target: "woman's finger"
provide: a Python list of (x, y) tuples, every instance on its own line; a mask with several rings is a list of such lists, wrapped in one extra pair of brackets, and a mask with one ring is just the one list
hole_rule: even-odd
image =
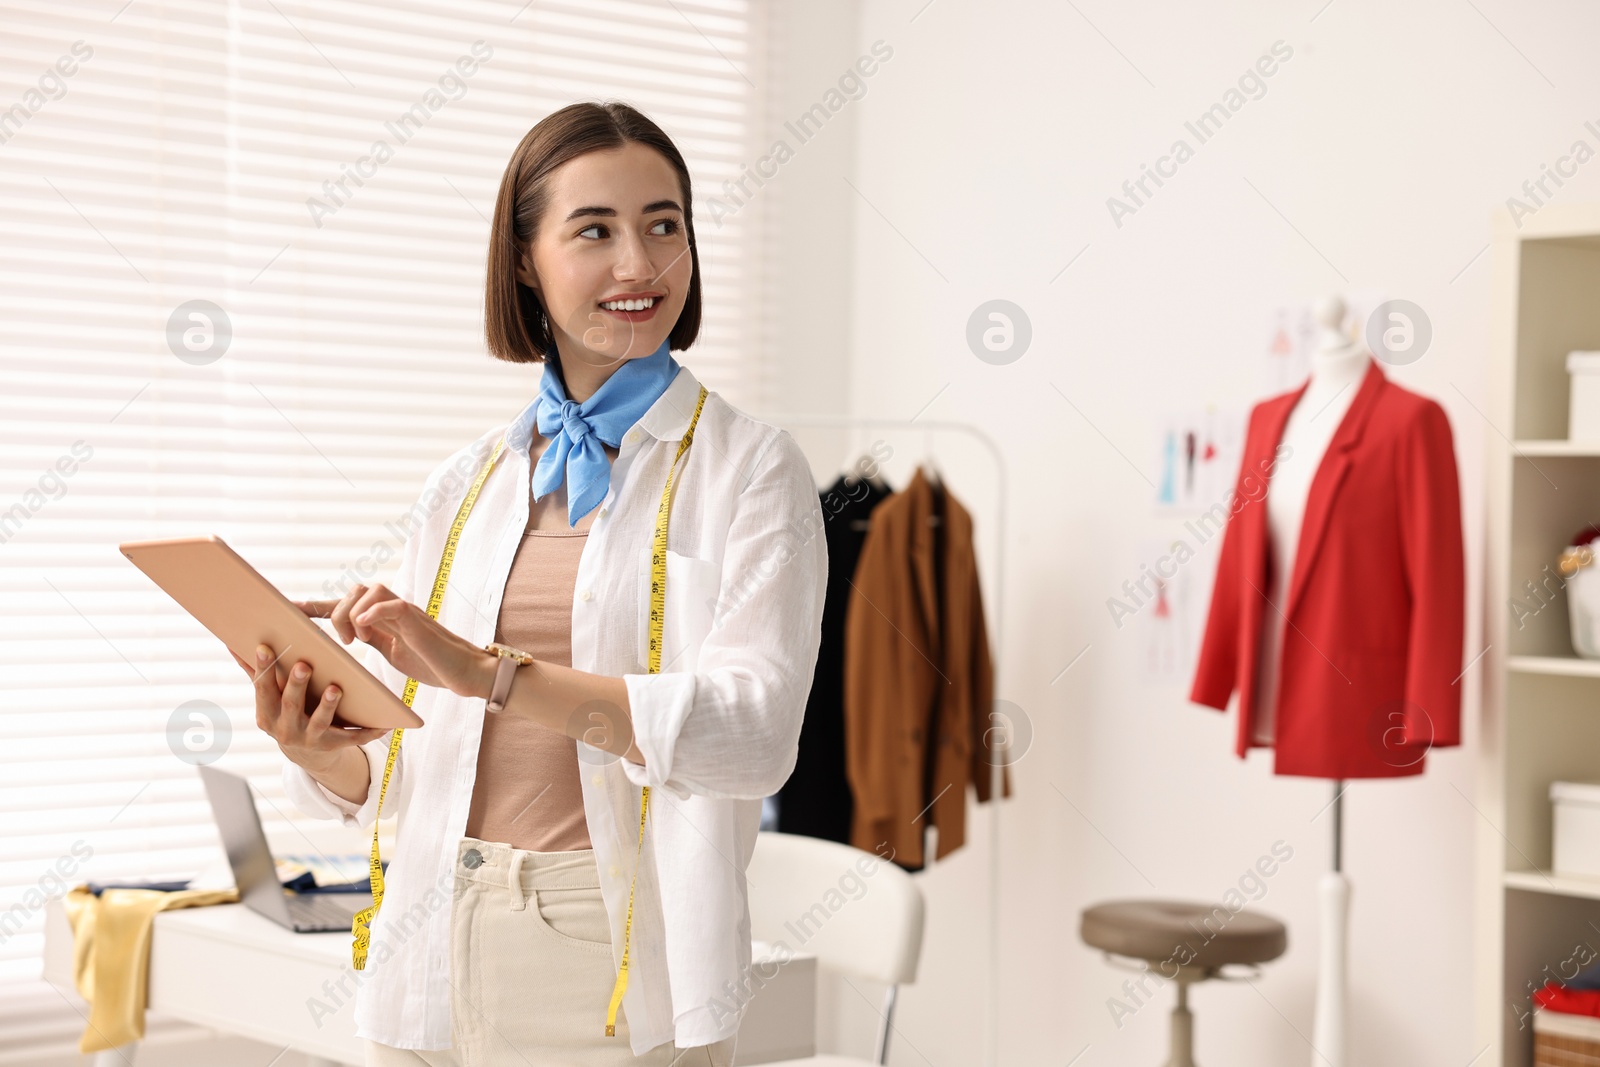
[(330, 684), (324, 690), (317, 706), (307, 723), (307, 742), (314, 746), (319, 744), (323, 735), (329, 731), (329, 725), (339, 703), (342, 693), (337, 685)]
[(402, 623), (408, 614), (410, 605), (401, 600), (388, 600), (371, 605), (352, 618), (358, 627), (367, 626), (386, 621)]
[(268, 694), (262, 685), (260, 673), (235, 655), (235, 658), (252, 678), (252, 686), (255, 691), (256, 724), (259, 729), (275, 737), (274, 729), (276, 714), (276, 692)]
[(434, 636), (430, 625), (434, 622), (403, 600), (393, 599), (374, 604), (354, 616), (352, 620), (364, 641), (382, 647), (387, 637), (388, 651), (384, 654), (409, 652), (426, 657)]
[(358, 583), (336, 603), (328, 616), (332, 621), (335, 630), (342, 642), (348, 644), (355, 639), (356, 634), (350, 622), (351, 609), (365, 592), (367, 587)]
[(292, 601), (293, 604), (309, 617), (316, 618), (331, 618), (333, 610), (342, 601), (338, 600), (312, 600), (310, 601)]
[(274, 665), (274, 651), (263, 643), (256, 648), (256, 665), (250, 672), (253, 678), (258, 726), (276, 739), (280, 739), (281, 693)]
[(275, 654), (269, 646), (259, 645), (256, 651), (256, 666), (252, 673), (256, 689), (260, 692), (267, 693), (276, 698), (278, 686), (276, 675), (273, 669)]
[(361, 745), (388, 734), (390, 730), (378, 728), (342, 728), (340, 729), (330, 729), (329, 734), (337, 737), (340, 744)]
[(307, 735), (307, 746), (323, 749), (363, 744), (385, 735), (389, 730), (377, 728), (356, 728), (333, 727), (330, 720), (337, 710), (341, 695), (337, 686), (330, 685), (324, 692), (323, 698), (308, 722)]
[(306, 727), (305, 705), (307, 687), (311, 673), (308, 665), (303, 660), (295, 663), (283, 688), (280, 703), (280, 725), (292, 735), (297, 736), (304, 734)]
[(351, 608), (350, 616), (355, 634), (365, 641), (370, 641), (370, 625), (365, 621), (374, 607), (383, 604), (406, 604), (382, 584), (369, 587)]

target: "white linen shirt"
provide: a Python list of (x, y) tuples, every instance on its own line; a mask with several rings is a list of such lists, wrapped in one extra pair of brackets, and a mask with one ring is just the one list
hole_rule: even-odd
[[(580, 741), (576, 744), (586, 819), (611, 923), (614, 965), (620, 964), (643, 785), (652, 791), (637, 882), (625, 1011), (635, 1055), (669, 1040), (684, 1048), (713, 1043), (736, 1033), (749, 993), (752, 948), (745, 872), (756, 840), (763, 797), (776, 792), (792, 771), (818, 649), (828, 564), (819, 500), (807, 461), (789, 433), (746, 416), (711, 391), (681, 465), (670, 518), (662, 673), (646, 674), (650, 542), (667, 471), (694, 409), (700, 383), (685, 366), (624, 438), (580, 559), (572, 608), (572, 666), (625, 680), (642, 767)], [(457, 848), (469, 815), (486, 701), (422, 685), (413, 706), (427, 725), (406, 731), (382, 813), (400, 818), (382, 907), (373, 923), (368, 967), (355, 976), (357, 1035), (397, 1048), (443, 1049), (451, 1046), (450, 912)], [(533, 403), (508, 426), (487, 432), (436, 469), (409, 517), (401, 566), (392, 587), (400, 597), (425, 604), (450, 525), (467, 487), (503, 433), (508, 444), (464, 527), (439, 620), (479, 646), (493, 640), (504, 587), (528, 518)], [(335, 796), (292, 762), (283, 769), (288, 797), (307, 815), (371, 829), (390, 736), (363, 745), (373, 777), (367, 801), (358, 806)], [(398, 694), (406, 679), (369, 646), (364, 663)], [(595, 1004), (595, 1025), (603, 1031), (607, 1003)]]

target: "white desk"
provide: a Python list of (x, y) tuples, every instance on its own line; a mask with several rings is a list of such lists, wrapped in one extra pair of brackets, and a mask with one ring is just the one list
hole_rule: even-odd
[[(345, 998), (334, 1014), (315, 1018), (307, 1003), (314, 996), (331, 1005), (324, 982), (337, 982), (349, 966), (349, 933), (296, 934), (236, 903), (158, 913), (153, 924), (148, 990), (148, 1009), (222, 1032), (245, 1036), (279, 1047), (287, 1046), (332, 1064), (363, 1064), (363, 1044), (355, 1035), (352, 998)], [(740, 1065), (814, 1056), (816, 957), (797, 955), (780, 964), (776, 978), (762, 980), (742, 1022), (736, 1056)], [(60, 900), (50, 903), (46, 916), (44, 978), (66, 991), (73, 991), (71, 930)], [(756, 944), (756, 961), (776, 961), (765, 944)]]

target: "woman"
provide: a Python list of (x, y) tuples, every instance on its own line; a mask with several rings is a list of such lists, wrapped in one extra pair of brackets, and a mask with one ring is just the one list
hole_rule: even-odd
[[(489, 250), (486, 329), (489, 352), (503, 360), (546, 363), (537, 399), (507, 426), (491, 430), (438, 467), (404, 524), (411, 530), (394, 586), (357, 586), (341, 599), (300, 605), (373, 648), (367, 664), (397, 692), (416, 679), (415, 708), (427, 726), (405, 733), (385, 789), (388, 733), (330, 727), (339, 692), (306, 693), (304, 667), (269, 669), (277, 650), (258, 649), (257, 723), (280, 743), (290, 798), (307, 814), (373, 828), (379, 807), (400, 824), (364, 966), (341, 981), (372, 1064), (731, 1064), (739, 1017), (748, 997), (751, 945), (744, 873), (755, 842), (762, 797), (776, 792), (792, 770), (818, 643), (827, 567), (818, 499), (807, 462), (790, 436), (733, 409), (670, 356), (694, 342), (702, 315), (689, 174), (679, 151), (654, 123), (626, 104), (570, 105), (539, 122), (516, 148), (499, 190)], [(435, 620), (426, 612), (453, 524), (466, 512)], [(652, 563), (665, 573), (664, 610), (652, 620)], [(653, 546), (663, 510), (668, 516), (665, 558)]]

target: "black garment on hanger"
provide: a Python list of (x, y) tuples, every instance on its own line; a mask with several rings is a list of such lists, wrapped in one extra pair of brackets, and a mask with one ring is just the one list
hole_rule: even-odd
[(872, 510), (894, 493), (864, 480), (848, 480), (843, 476), (820, 494), (828, 558), (828, 575), (818, 656), (799, 741), (796, 767), (778, 795), (778, 830), (784, 832), (850, 843), (854, 804), (846, 772), (843, 707), (845, 615), (850, 596), (850, 580), (854, 574)]

